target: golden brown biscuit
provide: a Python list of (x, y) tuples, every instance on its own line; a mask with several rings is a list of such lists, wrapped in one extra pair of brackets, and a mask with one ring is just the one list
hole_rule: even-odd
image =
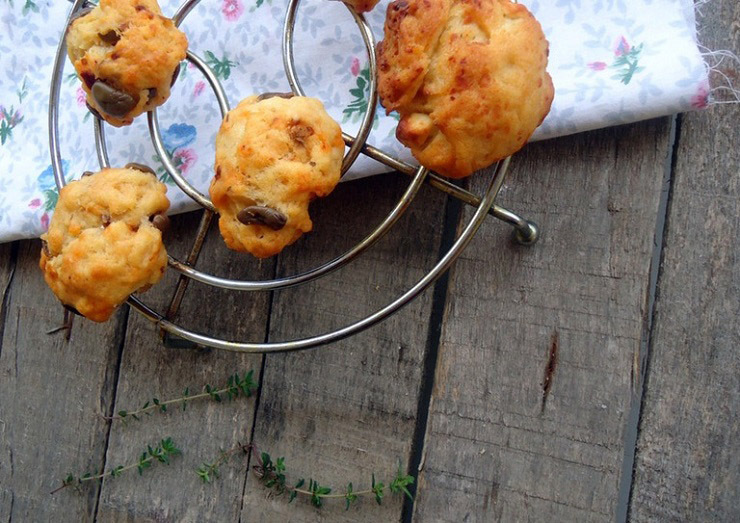
[(376, 6), (379, 0), (343, 0), (345, 3), (354, 8), (355, 11), (359, 13), (369, 12)]
[(117, 306), (124, 302), (131, 293), (154, 284), (162, 278), (167, 262), (167, 254), (163, 245), (161, 232), (152, 221), (159, 222), (169, 206), (165, 185), (157, 181), (155, 175), (133, 168), (105, 169), (70, 183), (60, 191), (58, 202), (47, 233), (42, 236), (43, 244), (40, 263), (46, 282), (62, 303), (74, 309), (89, 319), (100, 322), (107, 320)]
[(524, 6), (505, 0), (398, 0), (388, 5), (384, 41), (378, 46), (379, 94), (387, 112), (398, 111), (401, 117), (396, 134), (398, 139), (410, 148), (420, 163), (444, 175), (457, 178), (466, 176), (514, 153), (522, 147), (549, 111), (554, 92), (551, 78), (546, 72), (548, 44), (539, 24)]
[(118, 127), (131, 124), (135, 117), (163, 104), (170, 95), (170, 89), (179, 71), (180, 63), (185, 57), (188, 44), (186, 36), (176, 28), (172, 20), (162, 16), (156, 0), (101, 0), (100, 5), (87, 14), (76, 19), (70, 26), (67, 36), (68, 55), (82, 81), (89, 105), (111, 124)]
[(216, 140), (215, 176), (210, 186), (210, 197), (220, 214), (219, 225), (222, 236), (229, 248), (263, 258), (274, 255), (312, 229), (308, 208), (312, 198), (326, 196), (333, 190), (340, 178), (344, 146), (340, 127), (326, 112), (321, 102), (313, 98), (272, 96), (268, 98), (252, 96), (243, 101), (227, 115), (222, 124)]

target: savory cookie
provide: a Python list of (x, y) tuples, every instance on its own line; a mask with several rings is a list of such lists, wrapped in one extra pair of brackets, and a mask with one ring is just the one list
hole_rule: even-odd
[(379, 0), (343, 0), (345, 3), (354, 8), (355, 11), (359, 13), (369, 12), (376, 6)]
[(228, 113), (221, 126), (216, 141), (215, 176), (210, 186), (210, 197), (220, 214), (219, 225), (222, 236), (229, 248), (263, 258), (274, 255), (312, 229), (308, 208), (312, 199), (328, 195), (339, 182), (344, 148), (340, 127), (326, 112), (321, 102), (312, 98), (281, 95), (264, 95), (248, 97)]
[(88, 173), (79, 180), (71, 182), (60, 191), (58, 202), (47, 233), (42, 236), (43, 245), (40, 262), (46, 282), (64, 305), (92, 320), (100, 322), (107, 320), (117, 306), (124, 302), (130, 294), (138, 290), (144, 290), (161, 279), (167, 263), (167, 257), (160, 229), (167, 220), (164, 214), (169, 206), (165, 185), (159, 182), (151, 172), (143, 172), (146, 168), (132, 163), (126, 168), (106, 169), (94, 174)]
[(131, 124), (135, 117), (163, 104), (170, 95), (170, 90), (178, 74), (181, 61), (185, 58), (188, 45), (187, 38), (170, 20), (162, 15), (156, 0), (101, 0), (99, 6), (79, 17), (70, 26), (67, 36), (68, 55), (82, 81), (89, 105), (109, 123), (118, 127)]
[(388, 6), (385, 28), (385, 40), (378, 45), (379, 93), (387, 112), (398, 111), (401, 117), (396, 133), (398, 139), (412, 150), (413, 155), (421, 164), (449, 177), (464, 177), (516, 152), (523, 146), (550, 110), (554, 92), (551, 79), (547, 71), (548, 44), (539, 24), (524, 6), (507, 0), (397, 0)]

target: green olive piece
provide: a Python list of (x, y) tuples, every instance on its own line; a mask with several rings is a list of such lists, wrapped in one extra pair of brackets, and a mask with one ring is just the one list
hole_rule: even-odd
[(125, 168), (130, 169), (136, 170), (156, 176), (156, 172), (150, 167), (146, 165), (133, 162), (125, 164)]
[(290, 99), (294, 97), (294, 93), (290, 92), (286, 93), (278, 92), (266, 92), (258, 95), (257, 101), (261, 101), (267, 99), (276, 97), (286, 99)]
[(122, 117), (136, 107), (137, 103), (135, 99), (129, 94), (114, 88), (100, 81), (96, 81), (92, 87), (92, 95), (101, 109), (106, 113), (115, 117)]
[(283, 228), (287, 221), (287, 217), (281, 212), (270, 207), (257, 205), (247, 207), (237, 214), (237, 220), (246, 225), (263, 225), (275, 230), (279, 230)]
[(112, 46), (114, 46), (120, 41), (121, 37), (115, 30), (110, 30), (106, 32), (98, 34), (102, 41)]

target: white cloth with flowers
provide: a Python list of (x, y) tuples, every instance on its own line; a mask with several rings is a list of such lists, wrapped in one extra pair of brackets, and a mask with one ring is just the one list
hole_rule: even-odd
[[(557, 89), (552, 111), (533, 138), (543, 139), (700, 108), (708, 104), (707, 68), (697, 47), (693, 2), (689, 0), (525, 0), (540, 21), (551, 44), (549, 69)], [(54, 54), (71, 4), (61, 0), (7, 0), (0, 3), (0, 242), (36, 236), (46, 229), (58, 195), (50, 166), (47, 123), (48, 94)], [(221, 80), (233, 105), (252, 93), (289, 90), (281, 62), (281, 36), (287, 0), (202, 0), (182, 25), (192, 50), (207, 61)], [(366, 51), (352, 17), (341, 3), (323, 0), (302, 0), (299, 11), (296, 34), (296, 59), (301, 82), (308, 95), (319, 97), (348, 133), (356, 129), (366, 105), (368, 71)], [(198, 70), (184, 65), (171, 98), (159, 112), (165, 146), (187, 178), (205, 192), (212, 174), (215, 135), (221, 120), (214, 97)], [(64, 168), (69, 180), (97, 167), (92, 121), (71, 64), (66, 63), (61, 97), (60, 138)], [(143, 116), (125, 130), (108, 128), (107, 137), (113, 165), (134, 161), (152, 165), (167, 184), (175, 213), (196, 207), (171, 181), (155, 155)], [(393, 137), (397, 119), (379, 111), (369, 142), (407, 160), (410, 153)], [(377, 39), (381, 39), (385, 8), (389, 0), (384, 0), (367, 16)], [(350, 172), (352, 178), (389, 170), (363, 157)], [(173, 15), (180, 0), (159, 0), (165, 14)]]

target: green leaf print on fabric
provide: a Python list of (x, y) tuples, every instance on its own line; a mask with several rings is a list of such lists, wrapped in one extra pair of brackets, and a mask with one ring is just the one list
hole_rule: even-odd
[(44, 191), (44, 202), (43, 206), (44, 210), (48, 212), (54, 210), (57, 204), (59, 195), (58, 190), (55, 188)]
[(34, 12), (38, 13), (39, 9), (36, 3), (32, 0), (25, 0), (25, 3), (23, 9), (23, 14), (24, 16), (28, 14), (30, 12)]
[[(358, 122), (368, 109), (368, 100), (370, 93), (370, 76), (369, 65), (367, 65), (357, 73), (356, 82), (356, 87), (350, 89), (349, 92), (354, 98), (350, 103), (343, 111), (343, 123), (350, 121), (354, 123)], [(378, 114), (376, 113), (372, 127), (376, 127), (378, 123)]]
[[(35, 1), (31, 0), (25, 0), (24, 5), (21, 13), (25, 16), (30, 12), (39, 13), (39, 8)], [(6, 0), (12, 8), (14, 4), (14, 0)]]
[[(0, 104), (0, 145), (5, 145), (7, 141), (11, 139), (13, 130), (16, 127), (23, 121), (23, 116), (19, 106), (17, 110), (14, 105), (11, 105), (9, 109), (6, 108)], [(25, 77), (21, 86), (16, 92), (20, 106), (28, 93)]]
[(622, 36), (615, 50), (615, 59), (610, 67), (619, 71), (611, 78), (620, 80), (623, 84), (628, 85), (635, 74), (644, 70), (644, 67), (639, 67), (639, 59), (643, 48), (643, 44), (633, 47), (629, 44), (625, 38)]
[(231, 76), (231, 68), (239, 65), (238, 62), (234, 62), (228, 59), (228, 55), (225, 53), (220, 61), (211, 51), (206, 51), (206, 62), (212, 69), (214, 73), (219, 79), (226, 80)]

